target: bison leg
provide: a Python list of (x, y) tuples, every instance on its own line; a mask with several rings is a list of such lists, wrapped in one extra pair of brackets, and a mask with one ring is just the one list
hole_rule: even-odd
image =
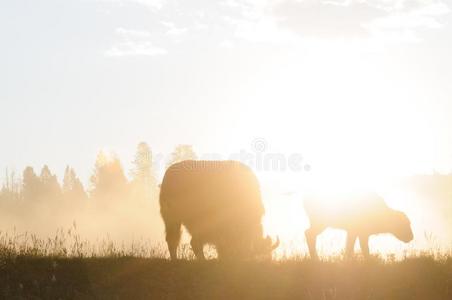
[(192, 237), (191, 242), (191, 246), (194, 253), (197, 259), (204, 260), (205, 258), (203, 250), (203, 243), (199, 241), (200, 240)]
[(368, 240), (369, 236), (365, 235), (360, 235), (359, 238), (360, 246), (363, 256), (367, 258), (369, 257), (369, 251)]
[(181, 235), (181, 223), (175, 222), (165, 222), (166, 236), (166, 240), (170, 254), (171, 260), (176, 260), (177, 258), (177, 250), (179, 243)]
[(317, 260), (318, 258), (317, 252), (316, 249), (316, 241), (317, 235), (321, 233), (323, 230), (323, 228), (310, 226), (305, 232), (306, 240), (307, 242), (310, 255), (311, 258)]
[(356, 241), (357, 235), (353, 233), (349, 232), (347, 234), (346, 248), (345, 251), (345, 257), (348, 258), (352, 258), (354, 253), (354, 246)]

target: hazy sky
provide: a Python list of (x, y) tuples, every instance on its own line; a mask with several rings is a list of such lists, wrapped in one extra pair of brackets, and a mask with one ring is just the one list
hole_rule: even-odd
[(242, 149), (251, 150), (253, 140), (263, 139), (268, 152), (301, 153), (314, 171), (339, 172), (406, 173), (427, 172), (435, 168), (446, 172), (452, 168), (452, 55), (452, 3), (448, 1), (368, 0), (320, 1), (300, 0), (55, 0), (2, 0), (0, 4), (0, 81), (1, 127), (0, 169), (10, 167), (21, 173), (26, 164), (34, 166), (38, 171), (45, 162), (60, 176), (66, 164), (73, 165), (86, 183), (99, 149), (114, 150), (128, 169), (138, 142), (147, 141), (155, 153), (168, 154), (176, 144), (189, 143), (200, 153), (222, 153), (225, 157)]

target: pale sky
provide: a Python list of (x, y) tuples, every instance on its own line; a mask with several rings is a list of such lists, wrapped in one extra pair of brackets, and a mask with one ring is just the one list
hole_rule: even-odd
[[(297, 0), (98, 0), (2, 0), (0, 4), (0, 81), (1, 127), (0, 169), (11, 168), (20, 173), (27, 164), (33, 166), (37, 172), (46, 163), (60, 178), (66, 164), (71, 164), (86, 183), (99, 149), (114, 150), (128, 170), (138, 141), (146, 141), (155, 153), (168, 154), (176, 144), (192, 144), (198, 153), (221, 153), (224, 157), (250, 147), (256, 139), (266, 140), (266, 151), (285, 154), (301, 153), (314, 171), (336, 174), (346, 171), (351, 173), (408, 174), (437, 170), (449, 172), (452, 168), (452, 21), (452, 5), (451, 1), (365, 0), (323, 1)], [(292, 181), (299, 180), (298, 174), (291, 174)]]

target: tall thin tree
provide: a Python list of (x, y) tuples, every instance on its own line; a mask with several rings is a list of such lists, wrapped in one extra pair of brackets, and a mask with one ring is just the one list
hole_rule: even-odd
[(182, 144), (177, 146), (176, 146), (174, 150), (171, 154), (171, 157), (167, 164), (167, 167), (171, 166), (171, 165), (179, 162), (185, 160), (196, 160), (197, 156), (191, 145), (186, 144)]
[(133, 163), (134, 167), (131, 172), (132, 177), (133, 193), (133, 197), (141, 199), (145, 201), (150, 200), (156, 191), (156, 180), (154, 172), (152, 166), (152, 153), (150, 148), (147, 143), (143, 142), (138, 144), (137, 149)]

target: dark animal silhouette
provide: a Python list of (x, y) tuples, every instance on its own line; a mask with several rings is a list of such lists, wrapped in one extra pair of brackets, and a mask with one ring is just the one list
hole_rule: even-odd
[(271, 253), (279, 244), (279, 238), (274, 245), (269, 237), (264, 238), (261, 220), (265, 212), (261, 198), (258, 180), (250, 169), (241, 163), (234, 161), (201, 161), (187, 160), (173, 165), (166, 171), (161, 185), (160, 198), (160, 208), (166, 231), (166, 239), (171, 259), (176, 259), (182, 224), (191, 235), (191, 246), (197, 259), (204, 259), (203, 246), (207, 244), (215, 245), (219, 258), (254, 258), (258, 256), (271, 257)]
[(316, 244), (316, 237), (324, 230), (329, 227), (332, 228), (343, 229), (347, 231), (347, 237), (345, 255), (350, 258), (353, 254), (355, 241), (359, 238), (361, 250), (365, 257), (369, 257), (368, 239), (370, 235), (382, 233), (390, 233), (403, 242), (409, 242), (413, 239), (413, 235), (409, 219), (404, 213), (389, 208), (381, 197), (373, 193), (366, 194), (335, 196), (328, 197), (310, 196), (305, 197), (304, 202), (305, 210), (310, 221), (310, 228), (305, 231), (306, 238), (311, 258), (317, 259)]

